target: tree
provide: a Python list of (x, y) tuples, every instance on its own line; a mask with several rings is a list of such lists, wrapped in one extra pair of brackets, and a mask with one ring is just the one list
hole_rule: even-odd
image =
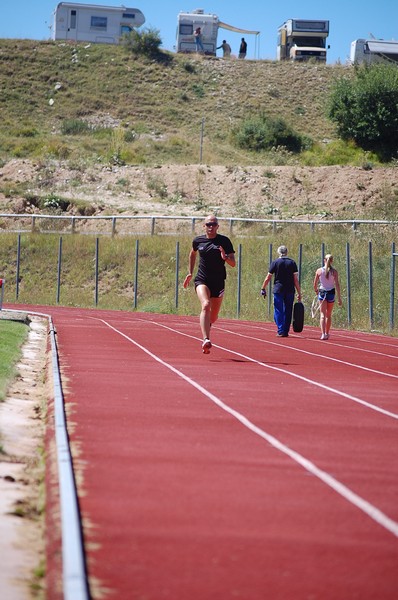
[(134, 54), (147, 55), (145, 56), (154, 57), (158, 55), (160, 51), (160, 47), (162, 43), (159, 30), (151, 28), (145, 28), (141, 30), (135, 29), (123, 36), (122, 41), (126, 48)]
[(366, 150), (371, 150), (377, 153), (382, 160), (389, 160), (398, 154), (398, 69), (396, 65), (379, 64), (375, 65), (355, 67), (354, 78), (346, 76), (336, 81), (330, 97), (329, 118), (337, 124), (337, 130), (340, 137), (345, 140), (354, 140), (357, 145)]

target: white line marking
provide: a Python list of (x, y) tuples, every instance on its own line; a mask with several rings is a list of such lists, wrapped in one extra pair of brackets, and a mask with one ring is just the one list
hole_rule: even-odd
[[(222, 401), (195, 381), (180, 371), (122, 332), (104, 320), (98, 319), (111, 329), (139, 348), (157, 362), (174, 373), (209, 399), (227, 413), (232, 416), (248, 429), (263, 439), (276, 449), (289, 457), (311, 474), (315, 476), (349, 502), (366, 514), (373, 520), (396, 537), (398, 537), (398, 523), (386, 515), (380, 510), (344, 485), (329, 474), (319, 468), (313, 463), (297, 452), (291, 449), (276, 438), (263, 430), (250, 421), (247, 417), (227, 405)], [(159, 325), (154, 320), (150, 322)]]
[[(377, 355), (398, 360), (398, 356), (388, 354), (376, 351), (363, 348), (358, 348), (354, 346), (350, 346), (345, 344), (340, 344), (329, 339), (326, 346), (336, 346), (351, 350), (357, 350), (355, 351), (365, 352)], [(261, 339), (262, 343), (268, 343), (272, 344), (293, 350), (301, 352), (310, 352), (304, 350), (278, 343), (267, 340)], [(339, 360), (332, 358), (328, 355), (326, 356), (319, 353), (311, 353), (315, 356), (318, 356), (332, 360), (337, 361)], [(229, 331), (217, 325), (217, 329), (223, 330), (236, 335), (240, 335), (244, 336), (246, 334), (237, 333)], [(354, 367), (366, 369), (366, 367), (349, 363), (345, 363), (344, 361), (339, 361)], [(398, 378), (398, 375), (391, 375), (387, 373), (374, 370), (374, 372), (383, 374), (384, 375)], [(300, 339), (300, 335), (298, 334), (296, 335), (292, 335), (293, 339)], [(251, 338), (251, 336), (246, 336), (252, 339), (259, 339), (257, 338)], [(260, 329), (261, 327), (255, 326), (256, 329)], [(321, 344), (324, 346), (326, 344)]]
[[(213, 347), (218, 348), (227, 352), (243, 358), (248, 361), (253, 362), (259, 365), (295, 378), (325, 390), (353, 401), (379, 413), (392, 418), (398, 420), (398, 414), (386, 410), (359, 398), (347, 393), (310, 379), (283, 368), (277, 367), (230, 349), (213, 343)], [(151, 323), (174, 332), (178, 334), (192, 339), (199, 340), (197, 337), (174, 329), (168, 326), (153, 320), (149, 320)], [(245, 337), (243, 334), (236, 334)], [(256, 338), (248, 337), (251, 339), (258, 339)], [(221, 329), (218, 326), (217, 329)], [(274, 344), (278, 346), (280, 344)]]

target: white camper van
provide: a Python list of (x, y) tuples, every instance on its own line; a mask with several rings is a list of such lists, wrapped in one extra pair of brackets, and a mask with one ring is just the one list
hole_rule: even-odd
[(256, 46), (257, 44), (257, 37), (261, 33), (258, 31), (251, 31), (228, 25), (219, 20), (218, 16), (214, 14), (205, 14), (203, 9), (197, 9), (190, 12), (180, 12), (178, 15), (177, 28), (176, 51), (180, 53), (192, 53), (196, 51), (196, 47), (194, 35), (194, 31), (199, 27), (201, 28), (203, 46), (205, 55), (216, 55), (218, 30), (220, 28), (239, 33), (256, 36)]
[(289, 19), (280, 26), (278, 30), (277, 60), (307, 61), (311, 59), (321, 62), (326, 62), (327, 56), (326, 40), (329, 33), (329, 20), (315, 20)]
[(97, 43), (119, 44), (122, 35), (144, 24), (145, 18), (142, 12), (136, 8), (104, 6), (92, 4), (84, 4), (64, 2), (60, 2), (54, 12), (52, 34), (53, 40), (62, 40), (85, 41)]
[(351, 43), (350, 60), (351, 64), (359, 64), (363, 63), (368, 64), (373, 64), (383, 62), (398, 62), (398, 41), (388, 41), (373, 39), (357, 39)]

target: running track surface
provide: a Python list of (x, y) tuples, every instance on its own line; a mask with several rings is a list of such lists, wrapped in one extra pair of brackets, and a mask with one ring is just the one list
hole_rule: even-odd
[(209, 356), (202, 355), (198, 318), (108, 311), (34, 307), (52, 315), (56, 330), (69, 431), (74, 457), (92, 597), (125, 600), (221, 600), (228, 599), (261, 600), (390, 600), (398, 598), (398, 340), (387, 336), (334, 330), (328, 342), (319, 340), (319, 328), (309, 327), (284, 339), (276, 338), (274, 324), (220, 320), (212, 331), (213, 348)]

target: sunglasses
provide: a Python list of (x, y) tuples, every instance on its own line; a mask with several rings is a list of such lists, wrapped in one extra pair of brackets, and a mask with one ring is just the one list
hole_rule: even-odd
[(218, 223), (210, 222), (206, 223), (205, 222), (206, 227), (217, 227), (218, 225)]

